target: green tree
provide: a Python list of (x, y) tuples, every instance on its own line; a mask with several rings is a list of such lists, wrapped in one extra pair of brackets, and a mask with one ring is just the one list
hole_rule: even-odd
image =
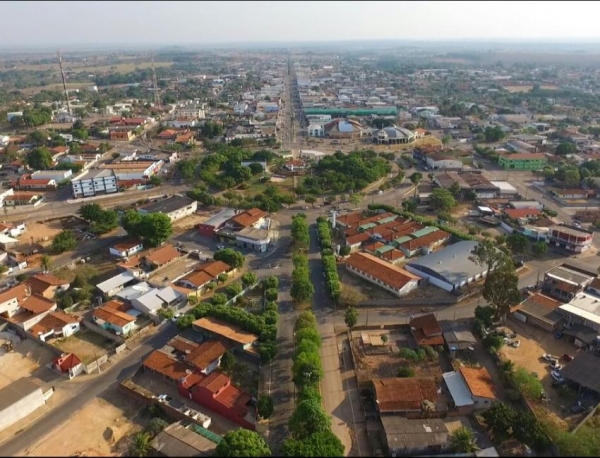
[(41, 259), (40, 260), (40, 264), (44, 272), (45, 271), (49, 271), (52, 263), (51, 260), (50, 256), (46, 255), (42, 255)]
[(152, 439), (149, 433), (145, 432), (140, 432), (135, 435), (132, 443), (130, 447), (129, 452), (130, 456), (139, 457), (147, 457), (149, 452), (151, 448), (150, 443)]
[(479, 320), (484, 326), (488, 328), (492, 326), (493, 322), (493, 319), (495, 312), (494, 308), (489, 306), (479, 306), (479, 305), (475, 308), (474, 313), (475, 319)]
[(167, 215), (160, 213), (150, 213), (152, 214), (143, 215), (139, 224), (139, 232), (142, 239), (150, 245), (155, 247), (160, 245), (170, 237), (173, 231), (171, 220)]
[(269, 289), (265, 291), (265, 299), (269, 302), (273, 302), (277, 300), (278, 298), (278, 290), (276, 289)]
[(294, 279), (290, 290), (290, 294), (296, 303), (304, 303), (310, 301), (315, 291), (314, 286), (310, 279), (307, 275), (306, 277)]
[(157, 435), (159, 433), (170, 424), (161, 418), (157, 417), (154, 418), (152, 418), (148, 424), (147, 429), (148, 433), (153, 437)]
[(304, 200), (307, 204), (311, 204), (313, 207), (317, 200), (316, 197), (309, 195), (305, 197)]
[(495, 307), (497, 317), (504, 322), (511, 308), (516, 305), (521, 301), (521, 295), (518, 286), (518, 276), (513, 266), (507, 265), (502, 268), (489, 273), (485, 281), (483, 291), (483, 296), (489, 303)]
[(230, 374), (237, 361), (235, 357), (231, 352), (227, 351), (223, 355), (220, 362), (220, 367), (222, 371), (228, 374)]
[(29, 167), (35, 170), (47, 170), (51, 168), (53, 163), (52, 156), (51, 152), (47, 148), (43, 147), (35, 148), (26, 155), (26, 162)]
[(493, 126), (495, 127), (486, 127), (483, 133), (485, 141), (488, 143), (491, 143), (500, 141), (504, 138), (505, 134), (502, 129), (498, 126)]
[(73, 250), (77, 245), (77, 240), (75, 236), (72, 231), (68, 230), (63, 230), (55, 236), (52, 242), (52, 248), (55, 253), (59, 254), (64, 252)]
[(363, 199), (364, 197), (365, 196), (361, 193), (353, 193), (349, 196), (349, 200), (352, 206), (358, 206)]
[(472, 430), (466, 427), (461, 427), (455, 430), (454, 430), (450, 438), (453, 451), (457, 453), (471, 453), (479, 449), (478, 448), (475, 441), (475, 437)]
[(275, 276), (268, 276), (263, 282), (263, 287), (265, 290), (268, 289), (277, 289), (279, 285), (279, 281), (277, 277)]
[(224, 262), (233, 268), (242, 268), (245, 262), (245, 258), (243, 254), (233, 249), (229, 248), (219, 250), (214, 253), (214, 259), (220, 261)]
[(141, 237), (141, 229), (140, 231), (142, 216), (140, 213), (133, 209), (129, 209), (123, 216), (121, 223), (123, 227), (123, 229), (127, 232), (129, 236), (136, 238)]
[(82, 205), (79, 209), (77, 213), (86, 221), (91, 222), (97, 221), (100, 217), (103, 211), (102, 207), (96, 203), (88, 203)]
[(212, 304), (217, 305), (221, 305), (225, 304), (228, 300), (228, 296), (223, 293), (216, 293), (212, 296), (211, 300)]
[(351, 249), (349, 246), (345, 245), (344, 245), (340, 247), (340, 251), (339, 252), (340, 256), (346, 256), (350, 254)]
[(575, 169), (570, 169), (565, 172), (565, 177), (564, 181), (567, 186), (574, 187), (579, 185), (581, 180), (581, 178), (579, 170)]
[(408, 212), (410, 213), (414, 213), (417, 209), (418, 205), (415, 199), (407, 199), (402, 202), (402, 206), (403, 210)]
[(357, 324), (358, 320), (358, 312), (355, 307), (349, 306), (346, 310), (344, 316), (344, 320), (349, 329), (351, 329)]
[(470, 260), (485, 268), (487, 272), (491, 272), (504, 265), (511, 262), (510, 258), (504, 252), (497, 248), (496, 244), (491, 240), (487, 239), (480, 242), (475, 248), (470, 256)]
[(413, 368), (409, 366), (403, 365), (398, 368), (397, 373), (397, 377), (403, 378), (407, 378), (414, 377), (415, 373), (414, 369)]
[(158, 309), (158, 316), (164, 320), (170, 320), (174, 317), (175, 313), (172, 308), (163, 308), (165, 307)]
[(304, 386), (318, 383), (323, 377), (323, 370), (318, 352), (308, 351), (302, 351), (296, 355), (295, 360), (292, 366), (294, 383), (298, 386)]
[(162, 185), (162, 181), (161, 177), (157, 175), (153, 175), (150, 179), (149, 182), (151, 185), (157, 187)]
[(244, 287), (248, 287), (253, 285), (257, 283), (258, 279), (256, 275), (252, 272), (248, 272), (243, 275), (242, 274), (241, 280)]
[(223, 274), (219, 274), (218, 278), (217, 276), (217, 281), (220, 283), (224, 283), (228, 280), (229, 276), (227, 273), (221, 273)]
[(526, 249), (528, 245), (528, 239), (525, 235), (515, 232), (506, 237), (506, 243), (509, 248), (515, 253), (523, 253)]
[(320, 431), (329, 430), (331, 423), (331, 419), (323, 409), (320, 403), (313, 400), (303, 400), (298, 403), (297, 406), (289, 420), (289, 429), (293, 438), (298, 439), (304, 439)]
[(328, 430), (320, 431), (303, 440), (292, 439), (292, 438), (286, 440), (283, 445), (283, 456), (288, 457), (341, 457), (345, 456), (344, 451), (344, 446), (339, 439), (329, 428)]
[(534, 255), (540, 257), (545, 254), (548, 250), (548, 244), (542, 241), (539, 241), (532, 244), (531, 248)]
[(457, 203), (455, 198), (449, 190), (442, 188), (437, 188), (432, 191), (430, 199), (430, 205), (435, 209), (439, 211), (443, 211), (447, 212), (456, 206)]
[(555, 152), (555, 154), (559, 156), (565, 156), (575, 154), (577, 153), (577, 148), (575, 144), (570, 142), (562, 142), (556, 147)]
[(259, 415), (263, 418), (268, 419), (272, 414), (274, 410), (274, 406), (272, 397), (267, 395), (261, 395), (257, 402), (257, 408)]
[(221, 441), (217, 446), (215, 452), (217, 457), (271, 457), (271, 452), (268, 446), (262, 437), (257, 432), (245, 429), (237, 429), (226, 433), (223, 437)]
[(242, 292), (243, 288), (243, 286), (239, 283), (236, 282), (231, 284), (226, 288), (226, 295), (230, 298), (232, 298), (236, 296)]
[(422, 181), (423, 175), (419, 172), (414, 172), (409, 178), (414, 187), (414, 196), (416, 197), (417, 192), (419, 183)]
[(482, 414), (488, 428), (492, 434), (495, 441), (499, 443), (504, 441), (513, 436), (513, 427), (515, 419), (515, 410), (501, 402), (499, 402), (492, 405), (493, 406)]

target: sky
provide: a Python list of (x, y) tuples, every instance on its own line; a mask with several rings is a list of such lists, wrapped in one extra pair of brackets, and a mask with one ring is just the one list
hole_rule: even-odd
[(5, 47), (68, 45), (127, 44), (136, 45), (153, 44), (190, 46), (229, 43), (310, 42), (380, 40), (446, 41), (468, 40), (553, 41), (600, 41), (600, 2), (560, 1), (463, 2), (409, 1), (369, 1), (311, 2), (277, 1), (273, 2), (203, 1), (180, 2), (176, 1), (90, 1), (62, 2), (8, 1), (1, 4), (0, 46)]

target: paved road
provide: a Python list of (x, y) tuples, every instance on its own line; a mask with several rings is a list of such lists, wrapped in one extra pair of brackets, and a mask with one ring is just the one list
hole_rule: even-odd
[[(20, 452), (33, 444), (43, 436), (50, 433), (64, 422), (77, 411), (84, 407), (90, 401), (100, 395), (114, 384), (120, 382), (133, 374), (139, 366), (140, 361), (155, 348), (161, 347), (179, 331), (174, 324), (167, 322), (164, 329), (159, 333), (155, 335), (100, 374), (94, 376), (90, 382), (82, 385), (78, 390), (73, 392), (70, 398), (27, 427), (19, 434), (8, 441), (0, 445), (0, 456), (16, 456)], [(68, 379), (58, 383), (69, 383)]]

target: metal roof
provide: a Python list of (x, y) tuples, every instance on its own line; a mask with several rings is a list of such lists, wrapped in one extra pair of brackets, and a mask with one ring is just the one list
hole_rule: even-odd
[(4, 412), (5, 410), (10, 408), (17, 402), (36, 391), (41, 389), (41, 387), (32, 381), (25, 377), (16, 380), (10, 384), (0, 389), (0, 412)]
[(474, 404), (466, 384), (458, 372), (453, 371), (445, 373), (442, 375), (454, 402), (457, 407), (472, 405)]

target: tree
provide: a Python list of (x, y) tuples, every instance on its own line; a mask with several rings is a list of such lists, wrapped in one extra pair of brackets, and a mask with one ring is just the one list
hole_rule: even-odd
[(140, 432), (135, 435), (132, 443), (129, 450), (129, 455), (136, 457), (146, 457), (151, 449), (150, 444), (152, 438), (149, 433), (145, 432)]
[(272, 414), (274, 409), (273, 400), (271, 396), (265, 395), (261, 395), (257, 402), (257, 408), (259, 415), (263, 418), (268, 419)]
[(283, 456), (288, 457), (343, 457), (345, 449), (339, 438), (330, 430), (326, 430), (318, 432), (303, 440), (292, 439), (292, 438), (286, 440), (283, 445)]
[(502, 129), (498, 126), (493, 126), (495, 127), (486, 127), (483, 133), (485, 141), (488, 143), (498, 142), (504, 138), (505, 134)]
[[(293, 373), (293, 380), (296, 385), (300, 387), (308, 385), (317, 384), (322, 379), (324, 374), (319, 354), (313, 351), (300, 351), (296, 356), (292, 367)], [(303, 348), (307, 348), (308, 344), (303, 346)]]
[(415, 199), (407, 199), (402, 202), (402, 209), (410, 213), (414, 213), (417, 209), (418, 205)]
[(216, 448), (216, 456), (221, 457), (271, 457), (271, 452), (268, 446), (262, 437), (257, 432), (245, 429), (237, 429), (226, 433)]
[(472, 430), (468, 428), (464, 427), (460, 427), (454, 431), (451, 436), (451, 445), (454, 452), (459, 453), (471, 453), (479, 449), (478, 448), (475, 442), (475, 438)]
[(51, 258), (47, 255), (42, 255), (41, 259), (40, 260), (40, 264), (44, 272), (45, 271), (49, 271), (49, 270), (51, 266)]
[(143, 215), (139, 224), (138, 231), (143, 240), (151, 246), (159, 246), (169, 238), (173, 232), (171, 220), (168, 216), (162, 213), (150, 213), (152, 214)]
[(59, 254), (64, 252), (73, 250), (77, 245), (77, 240), (74, 234), (69, 230), (63, 230), (55, 236), (52, 242), (52, 248), (54, 252)]
[(358, 312), (355, 307), (349, 306), (346, 310), (344, 316), (344, 320), (349, 329), (351, 329), (357, 324), (358, 320)]
[(47, 170), (51, 168), (53, 161), (51, 152), (46, 148), (42, 147), (38, 147), (29, 152), (26, 157), (26, 162), (29, 167), (35, 170)]
[(397, 373), (397, 377), (403, 378), (407, 378), (414, 377), (415, 373), (414, 369), (413, 368), (409, 366), (404, 365), (399, 367)]
[(242, 274), (241, 280), (244, 287), (248, 287), (253, 285), (257, 283), (258, 279), (256, 275), (252, 272), (248, 272), (243, 275)]
[(97, 221), (100, 217), (103, 211), (102, 207), (96, 203), (88, 203), (82, 205), (78, 211), (78, 214), (85, 220), (89, 222)]
[(217, 276), (217, 281), (220, 283), (224, 283), (228, 280), (229, 276), (227, 273), (221, 273), (223, 274), (219, 274), (218, 278)]
[(235, 365), (237, 361), (235, 357), (231, 352), (227, 351), (223, 354), (223, 355), (220, 362), (220, 367), (225, 373), (229, 374)]
[(480, 321), (487, 328), (491, 327), (493, 323), (493, 319), (495, 312), (494, 308), (489, 306), (479, 306), (479, 305), (475, 308), (474, 313), (475, 319)]
[(263, 287), (265, 290), (268, 289), (274, 289), (278, 288), (279, 284), (279, 279), (275, 276), (270, 276), (264, 279), (263, 282)]
[(556, 148), (555, 153), (556, 155), (561, 156), (565, 156), (575, 154), (577, 153), (577, 148), (575, 144), (570, 142), (561, 142)]
[(355, 206), (359, 205), (362, 200), (364, 196), (362, 193), (354, 193), (349, 196), (349, 200), (351, 204), (351, 205)]
[(316, 197), (309, 195), (305, 197), (304, 200), (307, 204), (310, 204), (314, 206), (317, 200)]
[(157, 417), (154, 418), (152, 418), (148, 424), (147, 429), (151, 436), (155, 436), (170, 424), (161, 418)]
[(497, 442), (503, 442), (513, 435), (513, 428), (515, 417), (515, 412), (511, 407), (501, 402), (493, 404), (491, 408), (486, 411), (482, 414), (488, 428)]
[(485, 268), (488, 273), (493, 271), (501, 266), (510, 262), (510, 258), (502, 251), (497, 248), (495, 243), (491, 240), (487, 239), (480, 242), (473, 251), (469, 259), (472, 261)]
[(409, 178), (415, 189), (414, 193), (415, 198), (417, 193), (419, 183), (422, 181), (423, 175), (419, 172), (414, 172)]
[(331, 419), (323, 409), (320, 403), (313, 400), (303, 400), (298, 403), (296, 408), (291, 416), (289, 420), (289, 429), (293, 438), (298, 439), (304, 439), (320, 431), (324, 431), (329, 429), (331, 425)]
[(444, 146), (451, 142), (452, 138), (452, 136), (450, 135), (444, 135), (441, 140)]
[(518, 286), (518, 276), (513, 266), (506, 264), (505, 266), (488, 274), (485, 281), (483, 291), (483, 296), (489, 303), (495, 307), (497, 317), (504, 322), (511, 308), (521, 302), (521, 295)]
[(525, 235), (515, 232), (506, 237), (506, 243), (509, 248), (515, 253), (523, 253), (528, 245), (528, 239)]
[(350, 254), (351, 249), (349, 246), (345, 245), (344, 245), (340, 247), (340, 251), (339, 252), (340, 256), (346, 256)]
[(40, 131), (36, 130), (29, 134), (28, 138), (32, 142), (37, 146), (43, 146), (47, 144), (49, 136), (47, 132)]
[(141, 236), (140, 229), (140, 224), (142, 219), (142, 215), (135, 210), (130, 208), (124, 215), (121, 222), (123, 229), (127, 232), (130, 237), (136, 238)]
[(224, 262), (233, 268), (242, 268), (245, 262), (245, 258), (243, 254), (238, 251), (234, 250), (230, 248), (225, 248), (215, 252), (214, 257), (215, 260)]
[(442, 188), (437, 188), (432, 191), (430, 199), (430, 205), (435, 209), (439, 211), (443, 211), (447, 212), (456, 206), (457, 203), (455, 198), (449, 190)]
[(249, 165), (249, 168), (253, 175), (256, 175), (263, 172), (264, 170), (263, 165), (257, 162), (254, 162)]
[(278, 298), (278, 290), (276, 289), (267, 289), (265, 292), (265, 297), (266, 301), (271, 302), (273, 302), (277, 300)]
[(571, 187), (580, 185), (581, 177), (579, 170), (575, 169), (570, 169), (565, 172), (565, 177), (564, 181), (567, 186), (571, 186)]
[(157, 175), (153, 175), (150, 179), (149, 181), (151, 185), (157, 187), (162, 185), (162, 181), (161, 177)]
[(532, 244), (531, 248), (534, 255), (540, 257), (545, 254), (548, 250), (548, 246), (545, 242), (541, 241), (535, 242), (537, 243)]
[(175, 313), (172, 308), (169, 307), (167, 308), (163, 308), (165, 307), (159, 309), (157, 313), (161, 319), (166, 320), (170, 320), (174, 317)]

